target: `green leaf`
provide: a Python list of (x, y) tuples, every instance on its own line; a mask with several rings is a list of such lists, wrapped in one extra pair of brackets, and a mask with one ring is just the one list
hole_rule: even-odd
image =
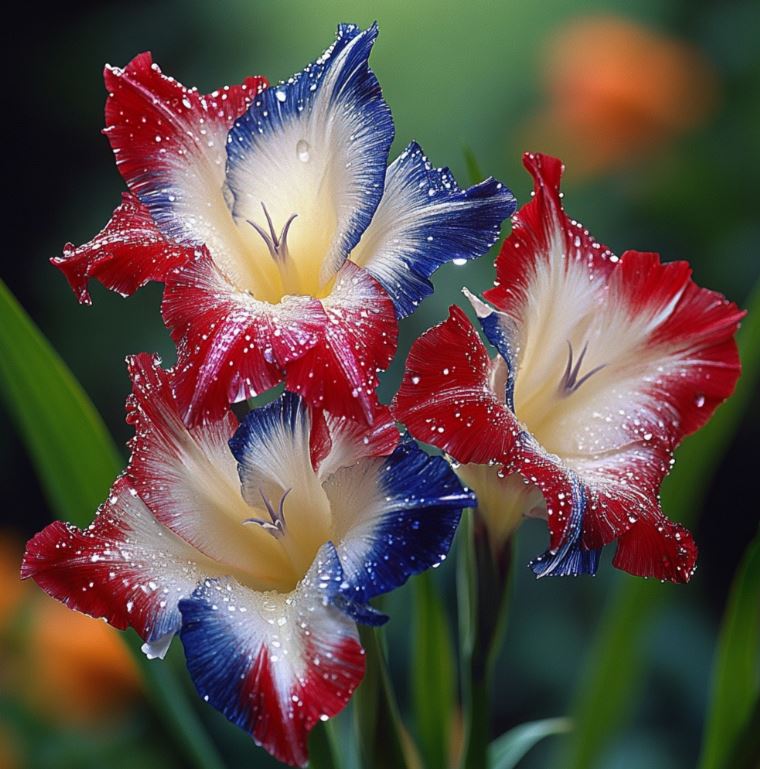
[(341, 765), (335, 736), (331, 723), (318, 722), (310, 733), (308, 746), (309, 756), (309, 769), (340, 769)]
[(455, 662), (447, 616), (432, 574), (429, 570), (414, 579), (415, 618), (412, 639), (412, 699), (417, 731), (424, 764), (432, 769), (448, 766), (449, 746), (455, 702)]
[(366, 670), (364, 678), (354, 697), (354, 713), (361, 759), (362, 769), (408, 769), (415, 763), (409, 760), (407, 738), (404, 732), (384, 656), (379, 629), (365, 626), (359, 626), (360, 637), (366, 656)]
[[(0, 392), (35, 465), (37, 473), (53, 509), (60, 517), (83, 526), (89, 524), (123, 463), (116, 448), (96, 410), (74, 377), (4, 284), (0, 280)], [(223, 765), (168, 663), (150, 663), (140, 651), (140, 641), (131, 634), (124, 637), (146, 679), (150, 698), (175, 738), (179, 750), (183, 751), (197, 769), (222, 769)]]
[(466, 165), (469, 185), (474, 185), (479, 183), (485, 178), (475, 154), (470, 147), (464, 146), (463, 151)]
[(572, 727), (571, 720), (564, 718), (556, 718), (535, 721), (519, 725), (501, 736), (490, 745), (489, 752), (489, 769), (513, 769), (536, 744), (545, 738), (554, 735), (570, 732)]
[(89, 523), (108, 491), (123, 462), (101, 419), (74, 377), (33, 323), (4, 284), (0, 280), (0, 390), (8, 411), (25, 443), (33, 461), (50, 506), (61, 517), (80, 526)]
[[(582, 683), (577, 693), (572, 719), (575, 725), (572, 736), (565, 744), (555, 765), (562, 769), (590, 769), (597, 764), (600, 754), (619, 725), (632, 701), (632, 691), (641, 678), (641, 634), (647, 626), (648, 617), (668, 600), (668, 591), (658, 583), (621, 575), (616, 589), (609, 597), (607, 610), (601, 621), (599, 630), (589, 649), (585, 672), (578, 678)], [(733, 396), (717, 410), (712, 420), (697, 434), (687, 439), (677, 452), (674, 471), (664, 484), (662, 498), (664, 511), (673, 519), (688, 523), (701, 510), (701, 500), (751, 400), (756, 396), (760, 374), (760, 284), (754, 290), (748, 305), (749, 311), (737, 336), (742, 364), (742, 373)]]
[(719, 769), (729, 766), (736, 767), (743, 766), (735, 758), (760, 696), (760, 533), (749, 546), (737, 571), (722, 625), (713, 673), (712, 696), (699, 769)]

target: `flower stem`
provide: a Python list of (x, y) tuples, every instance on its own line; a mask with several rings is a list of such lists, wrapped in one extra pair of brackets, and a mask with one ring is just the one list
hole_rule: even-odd
[(355, 695), (355, 714), (362, 769), (409, 769), (410, 765), (405, 748), (402, 728), (396, 701), (388, 673), (378, 631), (373, 628), (360, 626), (360, 636), (366, 655), (366, 671), (364, 680)]
[(512, 558), (511, 539), (497, 552), (493, 551), (485, 525), (476, 510), (469, 510), (464, 522), (459, 551), (457, 582), (460, 635), (460, 669), (464, 723), (464, 742), (460, 764), (461, 769), (487, 769), (488, 749), (490, 738), (490, 686), (491, 674), (505, 626)]
[(310, 734), (309, 743), (309, 765), (310, 769), (340, 769), (341, 766), (336, 747), (336, 741), (331, 722), (325, 723), (320, 722), (315, 725)]

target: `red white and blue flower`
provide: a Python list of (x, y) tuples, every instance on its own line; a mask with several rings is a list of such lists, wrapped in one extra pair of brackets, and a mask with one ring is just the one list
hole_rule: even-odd
[(311, 408), (298, 395), (286, 393), (265, 407), (251, 411), (239, 425), (232, 414), (193, 427), (187, 422), (173, 388), (172, 376), (144, 353), (130, 360), (133, 393), (128, 402), (128, 421), (135, 426), (130, 463), (87, 530), (55, 521), (28, 543), (21, 576), (33, 578), (45, 591), (74, 609), (105, 619), (117, 628), (133, 627), (145, 642), (144, 651), (151, 657), (163, 657), (175, 633), (181, 637), (190, 673), (200, 695), (283, 762), (305, 765), (308, 730), (341, 710), (362, 678), (365, 663), (354, 621), (378, 625), (385, 620), (367, 601), (404, 583), (408, 577), (444, 560), (463, 508), (473, 504), (473, 495), (464, 489), (443, 458), (427, 456), (409, 439), (401, 440), (386, 408), (368, 431), (356, 422)]
[(504, 485), (515, 472), (542, 492), (543, 505), (528, 495), (531, 512), (546, 515), (550, 532), (549, 549), (530, 564), (537, 576), (595, 573), (602, 547), (617, 540), (614, 565), (631, 573), (685, 583), (694, 571), (698, 549), (686, 528), (665, 518), (659, 503), (659, 488), (673, 462), (673, 451), (684, 436), (700, 428), (734, 388), (740, 369), (734, 335), (743, 312), (720, 295), (695, 285), (687, 262), (662, 263), (657, 254), (628, 251), (618, 258), (563, 212), (559, 192), (562, 164), (555, 158), (528, 153), (523, 160), (535, 183), (534, 198), (513, 217), (513, 230), (496, 261), (497, 281), (484, 300), (468, 295), (484, 333), (497, 352), (493, 361), (462, 309), (451, 307), (449, 318), (414, 343), (396, 402), (397, 415), (417, 438), (440, 447), (459, 462), (499, 466)]
[(166, 283), (162, 314), (178, 346), (176, 389), (183, 413), (193, 423), (222, 416), (228, 404), (264, 391), (285, 379), (287, 389), (333, 412), (372, 421), (376, 415), (377, 371), (387, 366), (396, 348), (397, 318), (408, 315), (431, 290), (430, 275), (446, 261), (479, 257), (496, 242), (501, 222), (515, 210), (512, 193), (492, 178), (462, 191), (449, 171), (432, 167), (418, 145), (412, 143), (386, 168), (395, 128), (368, 60), (378, 29), (341, 25), (336, 40), (316, 61), (283, 83), (269, 88), (261, 77), (204, 96), (162, 74), (147, 52), (122, 69), (106, 68), (106, 132), (129, 190), (105, 229), (85, 246), (68, 245), (54, 263), (64, 272), (81, 302), (89, 302), (88, 279), (93, 278), (126, 296), (151, 279)]

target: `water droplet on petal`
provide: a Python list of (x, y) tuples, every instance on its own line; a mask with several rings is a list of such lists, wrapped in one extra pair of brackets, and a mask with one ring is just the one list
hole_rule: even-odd
[(299, 160), (305, 163), (309, 161), (310, 157), (310, 145), (304, 140), (302, 139), (297, 142), (296, 149), (297, 156)]

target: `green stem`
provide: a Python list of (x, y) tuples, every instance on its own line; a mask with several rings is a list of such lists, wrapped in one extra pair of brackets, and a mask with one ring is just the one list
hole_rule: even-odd
[(457, 579), (460, 634), (460, 667), (464, 728), (464, 743), (460, 765), (461, 769), (487, 769), (490, 737), (490, 685), (491, 675), (505, 627), (512, 559), (512, 545), (510, 540), (497, 554), (493, 552), (486, 527), (476, 510), (469, 510), (463, 525), (463, 538), (460, 542)]
[(310, 769), (340, 769), (341, 764), (338, 757), (338, 753), (336, 745), (336, 740), (331, 723), (324, 723), (320, 722), (315, 726), (311, 732), (309, 740), (309, 765)]
[(365, 677), (355, 696), (355, 712), (362, 769), (409, 769), (409, 763), (404, 746), (400, 716), (388, 673), (379, 636), (379, 631), (373, 628), (360, 626), (360, 638), (366, 654), (366, 670)]
[(140, 640), (130, 635), (127, 644), (142, 672), (144, 678), (148, 684), (147, 688), (149, 697), (156, 711), (166, 723), (168, 733), (172, 735), (177, 746), (185, 755), (189, 762), (188, 765), (199, 769), (224, 769), (224, 764), (198, 716), (188, 700), (187, 696), (168, 661), (148, 661), (140, 649)]

